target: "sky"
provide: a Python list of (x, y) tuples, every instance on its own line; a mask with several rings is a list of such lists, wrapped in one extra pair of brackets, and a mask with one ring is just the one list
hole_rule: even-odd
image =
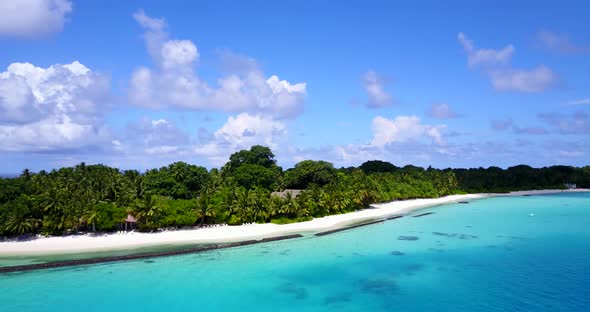
[(305, 159), (328, 160), (338, 167), (357, 166), (368, 160), (380, 159), (402, 166), (407, 164), (444, 168), (531, 165), (537, 167), (552, 165), (590, 166), (590, 25), (587, 21), (590, 5), (587, 1), (236, 1), (0, 0), (0, 173), (19, 173), (22, 169), (45, 170), (86, 162), (143, 170), (182, 161), (211, 168), (222, 166), (233, 152), (258, 144), (271, 147), (279, 164), (286, 169)]

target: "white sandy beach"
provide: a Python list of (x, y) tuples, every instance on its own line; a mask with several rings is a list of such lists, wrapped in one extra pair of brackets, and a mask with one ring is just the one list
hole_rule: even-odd
[(283, 225), (271, 224), (255, 224), (236, 226), (219, 226), (197, 229), (159, 232), (155, 233), (123, 232), (99, 236), (87, 235), (79, 235), (59, 237), (46, 237), (25, 241), (10, 241), (0, 242), (0, 257), (15, 256), (67, 254), (130, 249), (177, 244), (191, 244), (232, 242), (273, 237), (282, 235), (299, 233), (303, 234), (328, 230), (367, 220), (382, 218), (394, 215), (408, 213), (415, 210), (433, 206), (496, 196), (510, 196), (533, 195), (567, 192), (582, 192), (590, 190), (550, 190), (514, 192), (509, 194), (477, 194), (455, 195), (432, 199), (417, 199), (401, 201), (373, 205), (371, 208), (345, 214), (323, 217), (304, 222)]

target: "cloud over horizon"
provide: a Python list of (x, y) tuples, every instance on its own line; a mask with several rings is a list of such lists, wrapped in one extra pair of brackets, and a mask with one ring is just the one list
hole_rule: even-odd
[(284, 121), (276, 120), (271, 117), (260, 114), (253, 115), (246, 113), (241, 113), (235, 116), (229, 116), (225, 124), (211, 135), (207, 141), (194, 147), (194, 153), (207, 157), (212, 164), (221, 165), (226, 162), (230, 154), (243, 149), (248, 149), (254, 145), (263, 145), (268, 146), (276, 151), (280, 148), (279, 143), (287, 133), (287, 128)]
[[(366, 160), (380, 159), (402, 165), (411, 163), (424, 166), (506, 166), (525, 162), (534, 165), (566, 164), (587, 165), (590, 151), (590, 99), (587, 90), (590, 69), (584, 65), (589, 40), (579, 11), (560, 24), (557, 17), (542, 27), (518, 24), (522, 17), (514, 10), (480, 12), (477, 18), (446, 8), (432, 10), (432, 14), (444, 13), (458, 23), (430, 24), (418, 18), (403, 18), (408, 12), (370, 10), (366, 5), (345, 3), (341, 7), (363, 20), (353, 25), (330, 14), (329, 8), (302, 11), (299, 19), (285, 19), (286, 10), (280, 5), (266, 7), (270, 14), (242, 14), (252, 6), (239, 2), (230, 7), (212, 1), (205, 7), (175, 1), (150, 3), (148, 13), (138, 9), (137, 3), (61, 0), (0, 0), (0, 169), (2, 173), (26, 167), (34, 169), (93, 162), (138, 169), (156, 167), (179, 160), (214, 168), (224, 164), (232, 153), (258, 143), (272, 148), (280, 164), (286, 167), (304, 159), (322, 159), (343, 166), (359, 165)], [(508, 21), (489, 29), (489, 22), (501, 17)], [(385, 28), (382, 21), (398, 21), (401, 27)], [(214, 13), (230, 13), (232, 24)], [(391, 19), (375, 19), (375, 14)], [(457, 25), (466, 28), (459, 33)]]
[(538, 118), (547, 124), (553, 127), (557, 130), (562, 134), (569, 135), (581, 135), (590, 134), (590, 117), (586, 112), (582, 111), (576, 111), (570, 114), (558, 113), (539, 113)]
[(49, 152), (61, 150), (76, 150), (110, 143), (109, 139), (110, 135), (102, 120), (108, 106), (110, 94), (110, 80), (105, 76), (94, 72), (79, 62), (62, 65), (58, 64), (45, 68), (37, 67), (29, 63), (14, 63), (9, 65), (6, 71), (0, 73), (0, 150), (24, 152)]

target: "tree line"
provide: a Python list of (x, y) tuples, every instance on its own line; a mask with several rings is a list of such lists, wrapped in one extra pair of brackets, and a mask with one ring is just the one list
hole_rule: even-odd
[[(83, 163), (76, 166), (35, 173), (25, 169), (19, 177), (0, 179), (0, 235), (9, 236), (28, 234), (59, 235), (78, 232), (106, 232), (124, 229), (126, 217), (130, 214), (135, 217), (139, 230), (150, 231), (172, 227), (178, 228), (210, 224), (285, 223), (308, 220), (312, 218), (349, 212), (365, 208), (374, 203), (413, 198), (431, 198), (467, 192), (503, 192), (527, 189), (564, 188), (564, 182), (576, 183), (581, 187), (590, 187), (590, 167), (581, 168), (558, 166), (537, 169), (522, 165), (505, 169), (496, 167), (472, 169), (439, 169), (411, 166), (399, 167), (384, 161), (368, 161), (357, 167), (337, 168), (327, 161), (304, 160), (286, 171), (279, 167), (270, 148), (258, 145), (231, 155), (228, 162), (222, 168), (208, 170), (204, 167), (179, 162), (157, 169), (148, 170), (142, 173), (136, 170), (121, 170), (103, 165), (87, 165)], [(285, 191), (296, 188), (300, 193)]]

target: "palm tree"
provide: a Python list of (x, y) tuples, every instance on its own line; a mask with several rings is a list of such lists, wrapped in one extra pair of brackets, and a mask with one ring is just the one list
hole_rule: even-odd
[(139, 199), (142, 199), (145, 193), (146, 188), (145, 185), (145, 180), (143, 176), (139, 175), (134, 178), (136, 179), (132, 180), (132, 181), (134, 188), (134, 196)]
[(227, 219), (229, 219), (233, 213), (232, 205), (235, 199), (236, 195), (235, 190), (236, 190), (233, 186), (229, 186), (224, 184), (219, 186), (217, 192), (221, 198), (221, 200), (218, 207), (220, 211), (224, 214)]
[(258, 221), (260, 216), (264, 221), (267, 219), (268, 215), (266, 208), (267, 204), (268, 196), (263, 189), (257, 187), (249, 193), (249, 205), (253, 212), (253, 218), (254, 222)]
[(290, 215), (290, 216), (299, 217), (306, 217), (309, 215), (309, 211), (303, 207), (301, 207), (297, 201), (296, 201), (291, 192), (287, 192), (284, 199), (284, 205), (286, 213)]
[(249, 195), (249, 191), (242, 187), (236, 188), (234, 200), (232, 201), (230, 215), (234, 214), (238, 217), (240, 222), (244, 222), (247, 221), (249, 204), (249, 200), (248, 199)]
[(29, 179), (30, 181), (31, 173), (29, 169), (28, 169), (24, 169), (21, 174), (21, 177), (28, 181)]
[(118, 173), (113, 173), (109, 178), (108, 184), (106, 190), (105, 198), (111, 201), (111, 202), (115, 202), (119, 200), (122, 192), (124, 191), (124, 186), (122, 178)]
[(159, 225), (159, 219), (161, 212), (162, 208), (157, 199), (157, 195), (153, 195), (149, 193), (147, 193), (142, 201), (141, 199), (136, 206), (135, 215), (139, 223), (144, 225), (146, 229), (156, 229)]
[(185, 177), (185, 173), (183, 169), (180, 164), (172, 164), (171, 167), (172, 175), (175, 181), (179, 183), (183, 181)]
[(64, 189), (54, 183), (48, 187), (44, 193), (45, 203), (43, 210), (48, 213), (53, 214), (60, 214), (63, 212), (64, 204), (63, 195), (66, 189)]
[(17, 234), (22, 234), (35, 232), (41, 223), (40, 219), (30, 218), (21, 218), (21, 216), (13, 215), (13, 217), (8, 220), (8, 224), (7, 231)]
[(38, 214), (35, 210), (32, 204), (33, 204), (31, 197), (26, 195), (21, 195), (14, 204), (9, 214), (5, 220), (5, 229), (9, 232), (17, 234), (34, 233), (41, 224), (41, 220), (37, 218)]
[(370, 204), (374, 203), (377, 196), (374, 190), (362, 189), (357, 192), (355, 197), (353, 200), (358, 207), (361, 208), (365, 208), (369, 206)]
[(269, 220), (276, 216), (288, 215), (287, 208), (283, 200), (280, 196), (271, 196), (267, 204), (267, 211), (269, 216)]
[(215, 213), (213, 209), (214, 208), (211, 202), (210, 201), (210, 195), (206, 193), (201, 195), (198, 199), (197, 204), (198, 202), (197, 209), (197, 216), (201, 219), (200, 224), (202, 227), (207, 217), (214, 217)]
[(87, 224), (92, 224), (92, 231), (95, 232), (96, 232), (96, 222), (99, 221), (100, 217), (98, 213), (95, 209), (90, 209), (86, 211), (82, 218), (83, 221)]

